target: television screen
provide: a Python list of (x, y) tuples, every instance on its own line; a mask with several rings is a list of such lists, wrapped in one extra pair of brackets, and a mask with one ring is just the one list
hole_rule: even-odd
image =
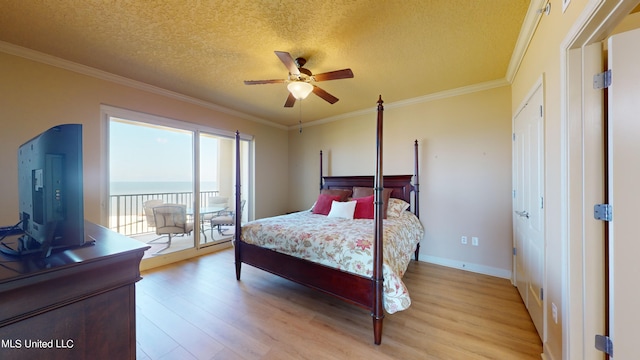
[(65, 124), (56, 126), (44, 132), (20, 146), (18, 150), (18, 165), (19, 225), (24, 233), (13, 246), (0, 246), (0, 250), (6, 253), (21, 255), (36, 253), (42, 253), (46, 256), (54, 249), (84, 245), (83, 177), (82, 158), (82, 124)]

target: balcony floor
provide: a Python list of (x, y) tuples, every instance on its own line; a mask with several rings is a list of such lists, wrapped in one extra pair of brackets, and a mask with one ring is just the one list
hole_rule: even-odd
[[(158, 255), (189, 249), (194, 247), (194, 234), (192, 233), (188, 235), (176, 235), (172, 236), (171, 245), (168, 249), (161, 250), (168, 246), (166, 243), (168, 239), (167, 235), (160, 237), (153, 232), (134, 235), (129, 235), (133, 239), (152, 247), (146, 251), (143, 259)], [(201, 246), (206, 246), (224, 241), (231, 240), (233, 236), (234, 230), (232, 226), (226, 227), (222, 226), (224, 236), (220, 235), (216, 229), (213, 230), (213, 240), (211, 237), (211, 229), (205, 229), (206, 240), (201, 232), (200, 235)]]

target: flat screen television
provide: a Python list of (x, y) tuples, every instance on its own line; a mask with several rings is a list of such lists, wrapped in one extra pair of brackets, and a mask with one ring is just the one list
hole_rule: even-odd
[(18, 150), (18, 171), (19, 221), (17, 225), (24, 233), (12, 244), (3, 243), (0, 250), (5, 253), (13, 255), (25, 255), (37, 253), (46, 256), (56, 249), (85, 245), (84, 232), (82, 141), (82, 124), (64, 124), (53, 127), (21, 145)]

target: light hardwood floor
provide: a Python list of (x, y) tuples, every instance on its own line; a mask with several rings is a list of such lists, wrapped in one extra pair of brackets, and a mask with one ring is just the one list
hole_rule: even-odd
[(420, 262), (412, 261), (404, 278), (412, 299), (410, 309), (385, 316), (382, 345), (373, 345), (372, 321), (368, 311), (243, 264), (241, 281), (235, 281), (233, 250), (226, 250), (142, 273), (143, 279), (137, 285), (137, 359), (368, 359), (539, 359), (543, 347), (516, 289), (506, 280)]

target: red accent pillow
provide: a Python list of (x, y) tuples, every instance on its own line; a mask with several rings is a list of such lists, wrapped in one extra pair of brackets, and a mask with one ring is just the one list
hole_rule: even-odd
[(328, 215), (331, 209), (332, 201), (339, 201), (340, 197), (339, 195), (334, 195), (320, 194), (313, 208), (312, 213), (317, 214)]
[(375, 195), (368, 196), (359, 198), (354, 198), (356, 205), (354, 213), (354, 219), (374, 219), (374, 199)]
[[(354, 187), (352, 196), (354, 199), (372, 195), (374, 195), (374, 189), (372, 188), (358, 187)], [(387, 212), (389, 201), (390, 196), (393, 190), (394, 189), (388, 188), (384, 188), (382, 193), (383, 201), (383, 218), (387, 219)]]

